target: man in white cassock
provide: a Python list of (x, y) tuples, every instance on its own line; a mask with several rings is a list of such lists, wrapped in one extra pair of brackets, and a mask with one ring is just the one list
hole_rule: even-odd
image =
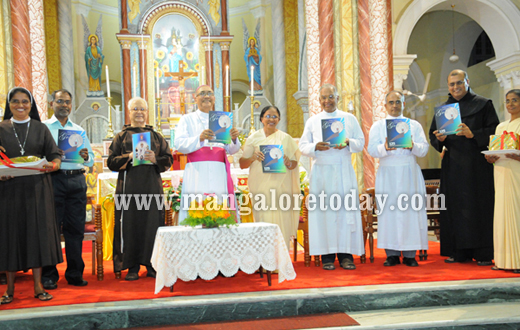
[[(403, 264), (413, 267), (418, 266), (415, 256), (417, 249), (428, 249), (426, 202), (424, 198), (426, 194), (425, 184), (421, 170), (416, 161), (416, 157), (423, 157), (427, 154), (429, 146), (422, 127), (417, 121), (410, 119), (410, 127), (412, 139), (412, 148), (388, 148), (386, 120), (382, 119), (374, 123), (370, 129), (368, 151), (371, 156), (380, 159), (379, 167), (376, 175), (375, 194), (384, 194), (388, 196), (383, 206), (378, 204), (379, 213), (378, 218), (378, 228), (377, 247), (385, 250), (387, 258), (383, 266), (394, 266), (400, 263), (401, 253), (403, 257)], [(405, 106), (404, 95), (398, 91), (390, 91), (385, 98), (385, 106), (388, 114), (386, 119), (404, 119), (402, 112)], [(397, 204), (400, 197), (401, 205)]]
[(179, 214), (179, 222), (186, 218), (190, 200), (186, 198), (191, 194), (197, 195), (204, 199), (206, 194), (214, 194), (219, 198), (219, 202), (223, 203), (223, 196), (231, 196), (228, 201), (228, 205), (234, 206), (234, 189), (226, 153), (233, 154), (240, 150), (241, 145), (238, 139), (239, 131), (233, 127), (230, 132), (232, 140), (232, 144), (212, 143), (211, 140), (215, 138), (215, 133), (209, 129), (209, 111), (213, 109), (215, 101), (214, 93), (210, 86), (204, 85), (197, 89), (196, 94), (197, 110), (189, 114), (182, 116), (176, 130), (174, 145), (178, 151), (187, 155), (188, 161), (184, 170), (181, 207)]
[[(312, 158), (312, 165), (310, 180), (308, 205), (309, 211), (309, 246), (311, 255), (321, 255), (324, 270), (335, 270), (334, 263), (337, 255), (341, 267), (345, 269), (355, 269), (352, 254), (360, 255), (364, 254), (364, 247), (362, 225), (356, 177), (351, 161), (351, 154), (362, 151), (364, 146), (364, 136), (355, 116), (337, 109), (337, 102), (339, 98), (336, 88), (330, 84), (324, 84), (320, 89), (320, 103), (324, 111), (309, 118), (305, 125), (304, 131), (299, 144), (302, 154)], [(322, 132), (322, 119), (332, 119), (343, 118), (347, 137), (342, 145), (331, 148), (329, 143), (323, 141)]]

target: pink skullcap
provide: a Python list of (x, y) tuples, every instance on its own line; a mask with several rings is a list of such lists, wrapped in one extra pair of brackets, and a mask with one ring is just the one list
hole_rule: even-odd
[(211, 86), (207, 85), (201, 85), (196, 89), (195, 94), (198, 94), (199, 90), (203, 87), (210, 87), (208, 88), (212, 89)]

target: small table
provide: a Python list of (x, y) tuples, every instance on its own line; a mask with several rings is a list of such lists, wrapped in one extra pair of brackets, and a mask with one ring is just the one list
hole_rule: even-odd
[(293, 280), (296, 276), (287, 247), (279, 227), (275, 224), (263, 223), (242, 223), (237, 226), (208, 229), (176, 226), (172, 227), (160, 227), (157, 232), (151, 262), (157, 273), (156, 278), (155, 294), (159, 293), (165, 285), (172, 288), (178, 278), (184, 281), (193, 281), (199, 276), (205, 280), (210, 280), (216, 277), (219, 272), (230, 278), (240, 270), (251, 275), (261, 267), (268, 271), (278, 270), (278, 282), (280, 283), (286, 280)]

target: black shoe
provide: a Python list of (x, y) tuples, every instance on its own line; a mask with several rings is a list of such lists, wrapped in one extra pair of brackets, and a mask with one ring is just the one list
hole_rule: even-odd
[(400, 264), (400, 260), (399, 256), (388, 256), (386, 260), (383, 265), (386, 266), (394, 266)]
[(7, 283), (7, 277), (5, 273), (0, 273), (0, 285), (6, 285)]
[(147, 272), (146, 277), (156, 278), (156, 271), (152, 269), (149, 269)]
[(138, 273), (130, 272), (125, 276), (125, 280), (128, 281), (134, 281), (139, 279), (139, 275)]
[(415, 258), (409, 258), (403, 257), (403, 264), (407, 266), (414, 267), (418, 267), (419, 265)]
[(81, 287), (85, 286), (89, 283), (82, 278), (79, 278), (79, 279), (68, 281), (68, 284), (71, 285)]
[(56, 284), (58, 283), (51, 280), (47, 280), (42, 283), (44, 289), (48, 290), (52, 290), (57, 289), (58, 285)]
[(477, 265), (480, 266), (489, 266), (493, 265), (492, 261), (488, 261), (490, 260), (486, 261), (477, 261)]

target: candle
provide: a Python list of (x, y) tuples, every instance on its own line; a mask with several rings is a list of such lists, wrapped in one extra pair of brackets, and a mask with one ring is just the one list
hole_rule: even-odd
[[(143, 90), (140, 91), (141, 97), (145, 97), (144, 92), (145, 94), (146, 88), (146, 77), (144, 77), (145, 68), (145, 64), (144, 61), (141, 61), (142, 67), (142, 74), (141, 74), (143, 81)], [(145, 53), (146, 53), (146, 49), (144, 41), (144, 31), (142, 35), (141, 34), (142, 48), (143, 46), (142, 52)], [(144, 59), (144, 56), (141, 57)]]
[(106, 64), (106, 79), (107, 93), (107, 97), (111, 97), (110, 91), (110, 87), (109, 72), (108, 66)]
[(204, 66), (201, 66), (201, 74), (200, 85), (204, 85), (205, 83), (205, 71)]
[(226, 69), (226, 91), (225, 96), (229, 96), (229, 92), (230, 90), (229, 85), (230, 87), (229, 72), (230, 74), (229, 70), (229, 66), (227, 64)]
[(160, 98), (160, 91), (159, 87), (160, 89), (159, 80), (159, 68), (157, 68), (156, 71), (156, 92), (157, 96), (155, 97)]
[(251, 88), (250, 86), (251, 92), (251, 96), (255, 95), (254, 94), (254, 66), (249, 67), (251, 68), (250, 73), (251, 71)]
[(135, 65), (132, 69), (133, 75), (133, 80), (134, 84), (133, 89), (133, 96), (136, 97), (137, 95), (137, 75), (136, 68)]

